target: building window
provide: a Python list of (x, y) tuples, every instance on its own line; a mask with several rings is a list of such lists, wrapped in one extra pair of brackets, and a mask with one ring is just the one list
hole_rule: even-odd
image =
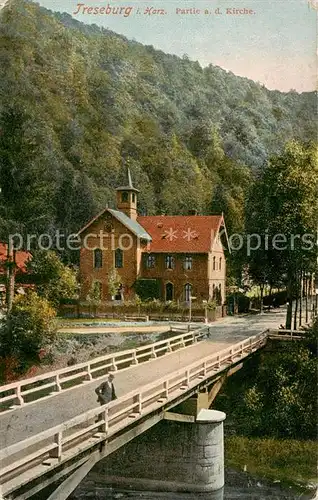
[(128, 202), (129, 199), (128, 192), (122, 192), (121, 199), (122, 202)]
[(219, 260), (219, 270), (223, 269), (222, 268), (222, 257), (220, 257)]
[(222, 305), (222, 295), (221, 284), (218, 285), (218, 290), (217, 299), (218, 305)]
[(192, 257), (190, 256), (186, 256), (184, 260), (184, 269), (187, 270), (191, 270), (192, 268)]
[(173, 289), (173, 284), (169, 282), (170, 283), (166, 283), (165, 290), (165, 297), (166, 301), (172, 301), (173, 299), (173, 294), (174, 296)]
[(188, 283), (184, 286), (185, 301), (188, 302), (190, 301), (192, 294), (192, 285)]
[(115, 250), (115, 268), (122, 268), (123, 266), (123, 250), (122, 250), (118, 248), (118, 249)]
[(98, 248), (94, 250), (94, 268), (102, 268), (102, 250)]
[(132, 202), (135, 203), (135, 195), (136, 194), (132, 193)]
[(174, 269), (175, 265), (175, 261), (173, 256), (171, 255), (166, 255), (165, 258), (165, 265), (166, 269)]
[(156, 259), (155, 255), (151, 254), (150, 254), (146, 256), (146, 266), (148, 269), (153, 268), (155, 267)]
[(214, 255), (213, 260), (213, 270), (216, 270), (216, 258)]

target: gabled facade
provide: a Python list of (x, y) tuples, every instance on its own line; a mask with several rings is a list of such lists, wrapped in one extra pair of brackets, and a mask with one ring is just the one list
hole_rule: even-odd
[[(79, 232), (82, 244), (80, 258), (80, 270), (82, 290), (82, 296), (84, 300), (93, 286), (97, 288), (103, 301), (107, 301), (113, 299), (129, 299), (134, 297), (134, 284), (138, 278), (155, 280), (159, 283), (161, 300), (171, 300), (188, 301), (193, 297), (200, 301), (215, 298), (219, 304), (224, 304), (225, 294), (226, 260), (220, 237), (222, 230), (226, 236), (223, 215), (211, 216), (190, 215), (186, 216), (137, 216), (137, 202), (138, 190), (133, 187), (129, 170), (127, 185), (117, 188), (117, 210), (106, 208)], [(119, 275), (122, 285), (114, 296), (110, 294), (109, 279), (114, 270)]]

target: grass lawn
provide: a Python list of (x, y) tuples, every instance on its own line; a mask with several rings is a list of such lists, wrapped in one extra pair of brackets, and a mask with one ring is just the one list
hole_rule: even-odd
[(237, 436), (230, 436), (225, 438), (225, 462), (227, 466), (242, 470), (246, 464), (247, 472), (258, 476), (291, 484), (317, 484), (317, 443), (313, 441), (283, 440), (267, 438), (266, 439)]

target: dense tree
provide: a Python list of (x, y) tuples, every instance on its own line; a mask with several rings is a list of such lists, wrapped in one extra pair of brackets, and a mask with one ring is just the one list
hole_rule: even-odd
[(55, 307), (57, 307), (63, 299), (70, 299), (75, 298), (78, 290), (76, 271), (62, 263), (58, 255), (53, 251), (48, 251), (38, 251), (37, 250), (28, 264), (28, 269), (32, 276), (36, 284), (37, 292), (40, 296), (46, 299)]
[[(53, 203), (52, 227), (75, 231), (108, 203), (114, 205), (114, 189), (120, 180), (124, 159), (130, 161), (133, 175), (141, 191), (140, 208), (143, 213), (185, 213), (189, 206), (205, 213), (222, 209), (228, 218), (241, 223), (240, 207), (246, 185), (246, 167), (261, 168), (268, 155), (277, 152), (285, 141), (292, 138), (309, 139), (314, 137), (315, 106), (315, 93), (303, 94), (272, 92), (245, 78), (241, 78), (212, 65), (203, 69), (197, 62), (164, 53), (125, 38), (108, 30), (80, 23), (67, 14), (53, 13), (31, 2), (13, 0), (1, 11), (0, 30), (0, 90), (1, 96), (0, 113), (13, 103), (18, 110), (25, 109), (29, 116), (28, 131), (37, 147), (38, 167), (36, 179), (42, 180), (48, 177), (52, 195), (45, 198)], [(237, 173), (236, 180), (232, 178), (233, 171)]]
[(317, 247), (316, 236), (318, 221), (318, 167), (317, 148), (312, 144), (303, 144), (293, 141), (287, 144), (283, 152), (279, 155), (272, 157), (260, 178), (253, 187), (247, 205), (246, 221), (247, 241), (253, 239), (251, 247), (256, 246), (259, 238), (259, 248), (250, 251), (245, 247), (246, 256), (251, 274), (255, 281), (263, 287), (265, 283), (274, 284), (278, 281), (284, 281), (288, 291), (288, 309), (286, 323), (286, 328), (291, 329), (292, 311), (292, 299), (299, 296), (299, 284), (303, 272), (312, 272), (317, 262)]
[(31, 125), (32, 121), (27, 113), (18, 107), (12, 106), (1, 113), (0, 120), (0, 214), (1, 221), (0, 236), (8, 245), (7, 270), (7, 308), (11, 310), (13, 297), (15, 268), (15, 254), (10, 235), (19, 234), (18, 242), (27, 242), (26, 233), (38, 233), (52, 216), (52, 207), (50, 203), (51, 186), (50, 177), (40, 161), (37, 143), (36, 132)]
[[(12, 309), (5, 319), (3, 319), (0, 325), (0, 376), (3, 381), (9, 376), (15, 377), (23, 373), (31, 366), (40, 362), (42, 350), (47, 348), (55, 339), (55, 324), (54, 320), (56, 313), (47, 300), (33, 292), (29, 292), (26, 296), (20, 296), (15, 299)], [(12, 369), (8, 375), (8, 367)]]

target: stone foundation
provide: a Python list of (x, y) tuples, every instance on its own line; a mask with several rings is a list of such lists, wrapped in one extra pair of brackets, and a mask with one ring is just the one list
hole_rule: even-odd
[(149, 489), (157, 491), (194, 491), (198, 492), (215, 491), (216, 495), (215, 500), (223, 499), (224, 473), (223, 421), (225, 417), (225, 413), (213, 410), (201, 410), (195, 422), (163, 421), (145, 433), (135, 439), (96, 465), (90, 475), (98, 477), (99, 483), (112, 484), (130, 486), (136, 489)]

